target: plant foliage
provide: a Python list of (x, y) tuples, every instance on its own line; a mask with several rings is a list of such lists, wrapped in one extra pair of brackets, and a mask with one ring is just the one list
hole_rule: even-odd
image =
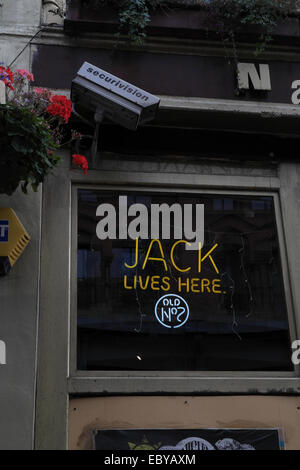
[(297, 0), (203, 0), (203, 4), (209, 12), (209, 21), (217, 27), (220, 34), (225, 38), (234, 39), (237, 34), (243, 31), (246, 26), (256, 26), (258, 33), (258, 44), (256, 50), (256, 54), (262, 52), (266, 46), (266, 44), (272, 40), (272, 34), (279, 22), (285, 19), (295, 11), (297, 7)]
[[(0, 193), (12, 194), (21, 182), (23, 190), (26, 194), (29, 183), (36, 192), (39, 184), (43, 182), (45, 177), (58, 163), (61, 159), (54, 153), (61, 145), (65, 145), (65, 125), (69, 120), (72, 109), (72, 102), (63, 95), (54, 95), (51, 91), (44, 88), (30, 88), (30, 82), (34, 81), (33, 75), (22, 68), (13, 73), (8, 67), (0, 66), (0, 79), (5, 85), (7, 92), (7, 104), (0, 104)], [(80, 134), (72, 129), (70, 141), (81, 138)], [(80, 167), (84, 163), (85, 173), (87, 168), (87, 163), (84, 156), (81, 156)]]
[(51, 133), (46, 126), (43, 118), (35, 115), (28, 109), (11, 105), (0, 105), (0, 193), (12, 194), (17, 187), (20, 181), (22, 181), (22, 188), (26, 193), (26, 188), (29, 182), (35, 191), (49, 171), (59, 162), (59, 157), (55, 156), (53, 152), (57, 149), (53, 141)]
[(119, 18), (120, 32), (124, 32), (128, 34), (130, 41), (137, 44), (142, 44), (146, 37), (146, 29), (151, 20), (151, 12), (158, 7), (177, 5), (182, 5), (191, 6), (195, 5), (207, 9), (209, 13), (209, 21), (218, 28), (219, 33), (223, 36), (231, 39), (247, 25), (257, 26), (259, 29), (259, 45), (256, 52), (263, 50), (267, 43), (271, 40), (271, 36), (278, 22), (290, 15), (297, 7), (297, 0), (185, 0), (87, 0), (82, 1), (92, 5), (97, 8), (106, 5), (110, 5), (118, 10)]
[(146, 29), (151, 20), (151, 11), (157, 7), (167, 3), (167, 0), (84, 0), (86, 3), (91, 4), (96, 8), (105, 5), (110, 5), (117, 9), (119, 16), (119, 21), (120, 33), (126, 33), (132, 43), (141, 45), (144, 41), (146, 37)]

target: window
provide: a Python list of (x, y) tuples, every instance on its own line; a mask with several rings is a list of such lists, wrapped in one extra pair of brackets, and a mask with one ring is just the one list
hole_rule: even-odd
[[(290, 359), (290, 337), (276, 225), (273, 196), (169, 193), (138, 191), (108, 191), (93, 189), (78, 189), (77, 323), (77, 370), (128, 371), (289, 371), (293, 369)], [(103, 204), (109, 204), (116, 209), (116, 235), (126, 227), (118, 224), (120, 196), (126, 197), (127, 209), (134, 204), (142, 204), (148, 213), (147, 227), (136, 226), (136, 230), (150, 230), (152, 205), (180, 205), (183, 222), (185, 205), (204, 204), (204, 246), (195, 250), (187, 249), (187, 239), (174, 237), (176, 230), (181, 228), (175, 214), (170, 211), (170, 237), (163, 238), (163, 217), (160, 218), (160, 232), (155, 239), (121, 237), (101, 239), (97, 235), (97, 225), (107, 215), (97, 216), (97, 208)], [(196, 212), (193, 208), (192, 227), (196, 229)], [(127, 228), (135, 219), (136, 215), (127, 217)]]

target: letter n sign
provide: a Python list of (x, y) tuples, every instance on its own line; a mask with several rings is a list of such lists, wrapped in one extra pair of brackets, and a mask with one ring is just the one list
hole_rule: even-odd
[(0, 220), (0, 243), (3, 242), (8, 242), (9, 226), (9, 221), (7, 220)]
[(251, 63), (238, 63), (237, 68), (238, 88), (241, 90), (250, 90), (250, 80), (254, 89), (255, 90), (271, 91), (271, 83), (269, 65), (267, 64), (259, 64), (259, 73), (257, 70), (255, 64)]

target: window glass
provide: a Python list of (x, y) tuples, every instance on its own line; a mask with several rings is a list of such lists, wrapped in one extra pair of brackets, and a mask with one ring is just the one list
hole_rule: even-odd
[[(78, 190), (78, 262), (77, 303), (78, 313), (77, 336), (77, 366), (79, 370), (213, 371), (281, 371), (292, 370), (289, 333), (273, 201), (272, 197), (170, 193), (133, 192), (120, 191)], [(188, 249), (184, 223), (187, 207), (192, 208), (192, 231), (200, 224), (196, 211), (200, 204), (204, 204), (204, 245), (192, 250)], [(163, 205), (164, 211), (159, 220), (159, 233), (151, 241), (151, 213), (153, 205)], [(144, 238), (129, 238), (126, 228), (136, 229)], [(126, 211), (120, 209), (120, 195), (126, 203)], [(110, 229), (109, 238), (103, 239), (103, 231)], [(147, 218), (136, 220), (141, 213), (147, 213)], [(176, 204), (176, 213), (166, 210)], [(114, 219), (116, 237), (112, 237)], [(169, 226), (171, 236), (163, 232)], [(143, 212), (135, 212), (141, 206)], [(176, 237), (182, 230), (182, 238)]]

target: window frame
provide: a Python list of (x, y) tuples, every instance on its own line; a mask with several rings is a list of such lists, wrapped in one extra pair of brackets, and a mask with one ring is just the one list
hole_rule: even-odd
[[(294, 371), (271, 372), (257, 371), (144, 371), (84, 371), (76, 369), (77, 359), (77, 242), (78, 220), (78, 189), (85, 189), (123, 191), (125, 186), (99, 183), (95, 185), (77, 184), (72, 185), (72, 233), (71, 288), (70, 357), (70, 377), (69, 384), (71, 393), (124, 393), (125, 389), (129, 393), (174, 393), (174, 381), (179, 384), (184, 393), (193, 393), (203, 391), (210, 384), (215, 380), (219, 381), (218, 390), (228, 393), (230, 389), (230, 382), (238, 380), (245, 394), (244, 386), (251, 383), (253, 379), (262, 383), (263, 379), (269, 380), (274, 379), (278, 380), (291, 379), (299, 376), (299, 367), (294, 365)], [(255, 196), (269, 196), (273, 198), (275, 215), (275, 222), (277, 230), (284, 291), (291, 342), (297, 338), (288, 272), (287, 259), (285, 248), (279, 197), (278, 191), (269, 191), (249, 190), (218, 189), (212, 185), (211, 189), (190, 187), (167, 187), (163, 185), (151, 187), (151, 192), (174, 194), (182, 193), (187, 194), (210, 194), (224, 196), (232, 195)], [(126, 188), (126, 192), (142, 192), (149, 191), (149, 185), (134, 185)], [(148, 382), (145, 386), (145, 391), (141, 385), (141, 379)], [(225, 380), (224, 386), (220, 383)]]
[(198, 163), (189, 164), (177, 171), (172, 162), (138, 167), (135, 171), (130, 171), (125, 157), (120, 156), (117, 166), (103, 157), (98, 170), (90, 169), (85, 177), (80, 170), (70, 169), (70, 154), (68, 150), (61, 152), (62, 162), (43, 183), (42, 197), (41, 251), (40, 274), (38, 336), (36, 391), (35, 449), (49, 449), (62, 450), (67, 448), (68, 432), (69, 397), (112, 395), (176, 395), (180, 396), (211, 395), (300, 395), (300, 366), (295, 367), (295, 376), (289, 377), (277, 373), (272, 376), (250, 374), (222, 376), (209, 373), (196, 377), (186, 375), (182, 377), (145, 375), (138, 377), (128, 377), (74, 375), (70, 368), (70, 350), (71, 328), (71, 311), (74, 307), (74, 295), (71, 291), (71, 270), (74, 263), (74, 237), (72, 242), (72, 230), (77, 232), (75, 207), (72, 203), (72, 191), (79, 186), (130, 189), (139, 186), (147, 189), (162, 188), (165, 192), (172, 188), (203, 192), (207, 189), (211, 192), (276, 194), (276, 217), (281, 223), (277, 224), (283, 273), (287, 283), (286, 298), (292, 312), (296, 335), (300, 338), (300, 291), (298, 287), (300, 272), (299, 258), (294, 253), (300, 253), (300, 238), (295, 229), (295, 220), (300, 220), (300, 210), (295, 193), (299, 181), (300, 171), (296, 163), (282, 162), (275, 171), (263, 171), (261, 175), (252, 175), (241, 167), (241, 171), (233, 174), (212, 162), (211, 171), (202, 170)]

